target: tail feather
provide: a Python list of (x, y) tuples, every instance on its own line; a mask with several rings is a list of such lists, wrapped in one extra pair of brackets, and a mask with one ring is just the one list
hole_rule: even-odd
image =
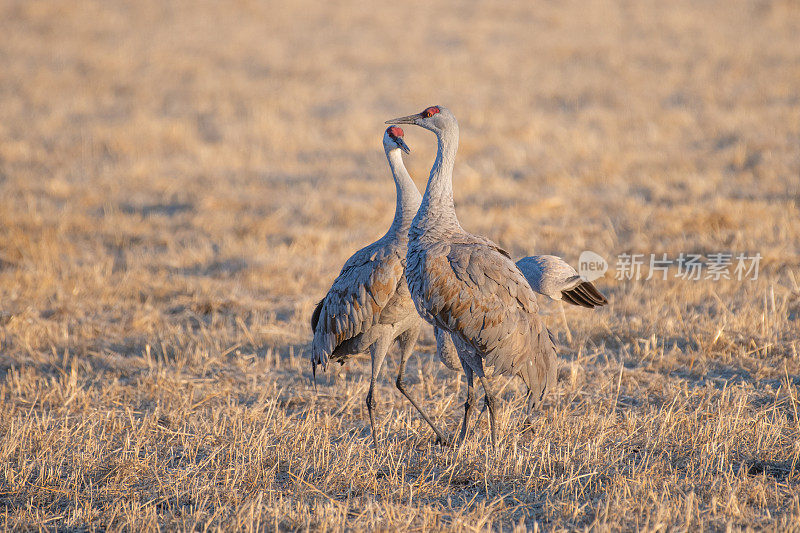
[(323, 299), (319, 301), (314, 310), (312, 314), (311, 321), (311, 326), (312, 332), (316, 332), (317, 325), (319, 320), (324, 301), (324, 297)]
[[(319, 321), (324, 301), (324, 298), (319, 301), (314, 310), (311, 317), (311, 328), (313, 333), (316, 333), (317, 326)], [(317, 392), (316, 371), (317, 366), (317, 362), (316, 357), (312, 351), (311, 357), (312, 375), (312, 379), (315, 392)]]
[(539, 345), (531, 360), (525, 362), (519, 374), (528, 388), (527, 398), (527, 407), (528, 411), (539, 406), (548, 392), (554, 388), (557, 380), (557, 358), (554, 339), (551, 333), (546, 327), (539, 337)]
[(317, 362), (312, 359), (311, 363), (312, 367), (312, 379), (315, 392), (317, 392), (316, 372)]

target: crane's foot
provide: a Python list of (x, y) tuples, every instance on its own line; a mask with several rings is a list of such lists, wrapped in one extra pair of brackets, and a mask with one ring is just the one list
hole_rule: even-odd
[(437, 435), (434, 444), (439, 445), (445, 447), (453, 447), (453, 440), (443, 435)]

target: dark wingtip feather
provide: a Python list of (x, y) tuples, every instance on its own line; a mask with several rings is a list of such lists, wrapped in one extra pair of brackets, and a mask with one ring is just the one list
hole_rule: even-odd
[(591, 282), (583, 282), (568, 291), (562, 291), (562, 296), (567, 302), (587, 308), (593, 308), (596, 306), (603, 306), (608, 303), (607, 299), (597, 290)]
[(593, 297), (597, 305), (602, 306), (607, 305), (608, 301), (606, 297), (590, 282), (581, 283), (585, 288), (588, 293)]
[(606, 298), (597, 290), (591, 282), (584, 282), (576, 287), (585, 297), (595, 305), (600, 306), (605, 305), (608, 303)]
[(592, 308), (595, 306), (589, 301), (578, 291), (577, 287), (567, 291), (562, 291), (562, 298), (570, 304), (587, 308)]
[(324, 298), (319, 301), (317, 305), (312, 314), (311, 321), (311, 330), (315, 333), (321, 312), (324, 300)]
[(572, 297), (569, 291), (562, 291), (562, 299), (568, 303), (574, 305), (579, 305)]

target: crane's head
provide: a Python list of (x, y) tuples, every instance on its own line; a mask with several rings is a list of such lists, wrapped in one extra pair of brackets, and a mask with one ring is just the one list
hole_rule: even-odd
[(445, 106), (431, 106), (417, 114), (396, 118), (386, 122), (386, 124), (392, 123), (403, 124), (413, 124), (429, 130), (435, 133), (439, 133), (453, 127), (457, 128), (458, 124), (453, 114)]
[(406, 153), (410, 153), (410, 149), (404, 141), (404, 132), (400, 127), (393, 125), (386, 129), (383, 139), (384, 147), (387, 153), (392, 150), (396, 149), (400, 149)]

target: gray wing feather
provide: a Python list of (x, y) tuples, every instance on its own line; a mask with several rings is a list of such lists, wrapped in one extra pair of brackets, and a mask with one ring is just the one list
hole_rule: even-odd
[(403, 258), (398, 250), (390, 246), (383, 246), (379, 241), (355, 253), (347, 262), (325, 297), (319, 310), (317, 322), (312, 343), (312, 360), (314, 364), (327, 364), (329, 357), (340, 344), (365, 332), (380, 321), (382, 311), (394, 295), (403, 279)]
[(417, 304), (422, 314), (437, 326), (450, 332), (476, 350), (486, 364), (494, 367), (495, 373), (520, 373), (533, 394), (540, 395), (554, 382), (555, 350), (549, 335), (538, 315), (538, 308), (534, 292), (516, 265), (489, 242), (460, 235), (458, 241), (435, 244), (427, 250), (423, 260), (422, 293)]

